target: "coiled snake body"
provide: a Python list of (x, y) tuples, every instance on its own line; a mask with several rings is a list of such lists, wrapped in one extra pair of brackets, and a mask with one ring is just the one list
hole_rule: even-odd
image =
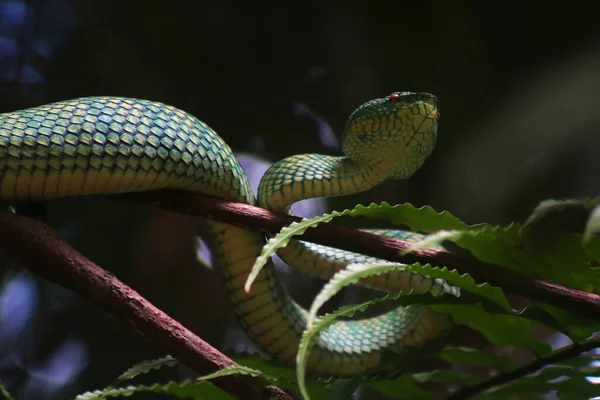
[[(5, 199), (40, 200), (66, 196), (119, 193), (167, 188), (196, 192), (231, 201), (256, 204), (255, 198), (244, 173), (228, 145), (206, 124), (185, 112), (170, 106), (146, 100), (111, 97), (90, 97), (65, 101), (0, 115), (0, 196)], [(351, 115), (346, 128), (344, 147), (345, 157), (300, 154), (275, 163), (260, 183), (258, 204), (276, 211), (286, 211), (292, 202), (311, 197), (335, 196), (363, 191), (388, 178), (406, 178), (419, 168), (433, 149), (437, 135), (438, 103), (434, 96), (426, 93), (399, 92), (364, 104)], [(243, 329), (258, 347), (275, 359), (290, 364), (294, 362), (300, 338), (306, 323), (306, 313), (285, 292), (277, 278), (272, 264), (268, 264), (257, 277), (249, 293), (244, 292), (244, 284), (250, 270), (264, 243), (263, 234), (215, 221), (206, 221), (211, 231), (210, 240), (231, 301)], [(450, 324), (446, 318), (435, 314), (425, 306), (414, 305), (373, 318), (338, 322), (319, 336), (308, 363), (308, 370), (315, 374), (341, 376), (389, 369), (391, 365), (381, 359), (384, 351), (400, 351), (409, 346), (420, 347), (444, 333)], [(352, 262), (374, 261), (356, 254), (293, 241), (281, 254), (284, 259), (315, 275), (326, 276)], [(388, 290), (412, 288), (417, 291), (452, 292), (453, 288), (444, 282), (400, 272), (391, 277), (370, 279), (366, 284)], [(400, 233), (378, 232), (394, 236)]]

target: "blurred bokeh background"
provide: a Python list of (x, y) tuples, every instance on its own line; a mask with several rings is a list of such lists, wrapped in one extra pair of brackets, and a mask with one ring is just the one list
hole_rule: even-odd
[[(346, 119), (358, 104), (400, 90), (434, 92), (441, 100), (441, 129), (437, 149), (422, 169), (407, 181), (389, 182), (365, 194), (309, 204), (307, 214), (382, 201), (431, 205), (438, 210), (448, 210), (469, 223), (486, 222), (501, 224), (523, 219), (539, 201), (547, 198), (592, 196), (600, 193), (600, 182), (595, 173), (600, 165), (600, 31), (596, 13), (574, 4), (508, 1), (498, 2), (391, 1), (355, 2), (288, 1), (263, 5), (239, 0), (204, 2), (133, 0), (128, 1), (4, 0), (0, 2), (0, 113), (80, 96), (103, 95), (130, 96), (165, 102), (187, 111), (207, 122), (240, 154), (253, 182), (272, 161), (300, 152), (337, 154)], [(224, 349), (252, 349), (237, 328), (216, 272), (197, 260), (196, 221), (190, 217), (138, 205), (93, 198), (50, 202), (48, 221), (93, 261), (108, 269), (158, 306), (215, 346)], [(135, 362), (164, 355), (161, 350), (75, 294), (33, 276), (6, 256), (0, 257), (0, 378), (19, 399), (65, 399), (87, 390), (101, 388)], [(305, 296), (320, 284), (310, 279), (295, 279), (289, 290)]]

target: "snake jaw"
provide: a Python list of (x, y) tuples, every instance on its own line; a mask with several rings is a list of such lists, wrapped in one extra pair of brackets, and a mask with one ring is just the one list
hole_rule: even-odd
[(370, 101), (357, 108), (350, 117), (346, 127), (343, 149), (344, 153), (351, 159), (361, 164), (370, 166), (374, 169), (383, 171), (385, 178), (406, 179), (422, 166), (424, 162), (433, 150), (437, 138), (439, 111), (439, 101), (435, 96), (428, 93), (396, 92), (387, 97)]

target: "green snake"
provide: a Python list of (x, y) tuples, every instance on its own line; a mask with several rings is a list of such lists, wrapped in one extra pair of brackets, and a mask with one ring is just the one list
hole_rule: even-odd
[[(177, 108), (153, 101), (113, 97), (88, 97), (64, 101), (0, 115), (0, 197), (11, 200), (41, 200), (67, 196), (120, 193), (170, 188), (214, 196), (229, 201), (257, 204), (245, 174), (229, 146), (204, 122)], [(264, 176), (259, 186), (258, 205), (274, 211), (287, 212), (292, 203), (307, 198), (345, 195), (366, 190), (388, 178), (407, 178), (420, 167), (433, 150), (437, 136), (439, 110), (437, 97), (427, 93), (396, 92), (384, 98), (372, 100), (358, 107), (351, 115), (346, 126), (342, 157), (312, 154), (292, 156), (274, 164)], [(278, 280), (273, 265), (269, 262), (255, 280), (249, 293), (244, 290), (246, 279), (265, 242), (264, 234), (216, 221), (206, 220), (215, 260), (223, 276), (226, 290), (243, 330), (259, 349), (282, 363), (293, 364), (306, 322), (306, 312), (289, 297)], [(338, 322), (318, 336), (306, 369), (316, 375), (344, 376), (390, 370), (395, 364), (382, 356), (389, 351), (400, 353), (407, 348), (423, 346), (443, 335), (450, 326), (449, 320), (421, 305), (410, 305), (373, 318)], [(350, 263), (379, 261), (372, 258), (296, 240), (279, 253), (286, 261), (314, 275), (326, 277)], [(413, 289), (420, 292), (453, 293), (455, 289), (444, 282), (406, 272), (398, 272), (364, 281), (366, 285), (385, 290)], [(411, 234), (392, 231), (376, 231), (387, 236), (404, 237)]]

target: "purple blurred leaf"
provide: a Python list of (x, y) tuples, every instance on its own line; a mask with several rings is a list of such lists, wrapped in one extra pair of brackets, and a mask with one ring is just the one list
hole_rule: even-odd
[(26, 2), (18, 1), (5, 1), (0, 3), (0, 81), (30, 85), (40, 84), (44, 82), (44, 71), (57, 47), (66, 40), (77, 25), (77, 16), (70, 6), (67, 0), (35, 0)]
[(36, 306), (38, 299), (38, 294), (35, 282), (28, 273), (22, 272), (10, 278), (9, 278), (4, 286), (0, 291), (0, 336), (2, 339), (0, 348), (2, 348), (3, 352), (9, 350), (4, 346), (11, 346), (14, 340), (19, 337), (29, 321)]
[(315, 122), (317, 128), (318, 138), (320, 142), (326, 149), (335, 150), (339, 150), (340, 146), (338, 141), (330, 126), (326, 120), (315, 112), (307, 105), (303, 103), (296, 102), (293, 106), (294, 114), (298, 116), (307, 117), (311, 119)]
[(82, 339), (77, 337), (71, 337), (64, 340), (62, 343), (46, 361), (44, 364), (37, 367), (27, 369), (31, 374), (23, 388), (24, 398), (30, 398), (35, 393), (43, 393), (48, 396), (62, 388), (76, 379), (88, 364), (88, 354), (86, 345)]
[(25, 19), (27, 7), (23, 2), (17, 1), (4, 1), (0, 3), (0, 35), (13, 35), (17, 34)]

